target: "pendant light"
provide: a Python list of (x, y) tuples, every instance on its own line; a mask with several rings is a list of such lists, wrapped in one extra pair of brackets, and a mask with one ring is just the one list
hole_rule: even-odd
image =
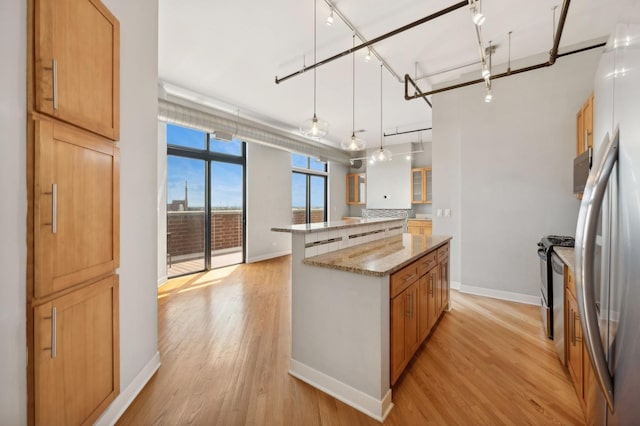
[[(327, 135), (328, 133), (329, 124), (325, 121), (318, 118), (316, 112), (316, 66), (313, 70), (314, 89), (313, 93), (314, 111), (313, 117), (304, 121), (300, 127), (300, 132), (305, 136), (317, 139), (321, 138)], [(316, 54), (317, 46), (317, 32), (316, 17), (317, 1), (314, 0), (314, 66), (317, 62)]]
[(383, 148), (383, 141), (384, 137), (383, 128), (383, 120), (382, 122), (383, 114), (383, 93), (382, 89), (383, 85), (383, 64), (380, 64), (380, 149), (375, 151), (370, 158), (370, 163), (373, 164), (379, 162), (390, 161), (392, 158), (392, 151)]
[[(355, 55), (356, 54), (352, 53), (352, 135), (346, 138), (341, 141), (341, 147), (346, 150), (353, 151), (360, 151), (366, 148), (366, 143), (363, 139), (356, 137), (355, 132)], [(352, 45), (355, 47), (355, 35), (354, 33)]]

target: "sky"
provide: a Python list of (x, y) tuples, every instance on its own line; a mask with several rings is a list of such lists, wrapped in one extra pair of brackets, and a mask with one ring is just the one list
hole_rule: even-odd
[[(184, 199), (185, 181), (188, 185), (189, 208), (204, 206), (205, 176), (205, 168), (206, 162), (202, 160), (180, 157), (169, 155), (168, 159), (167, 180), (167, 202)], [(211, 185), (212, 197), (211, 204), (213, 208), (238, 208), (242, 207), (243, 174), (241, 165), (221, 162), (212, 162), (211, 169)], [(206, 132), (167, 124), (167, 144), (202, 150), (206, 149)], [(306, 201), (306, 175), (298, 173), (293, 173), (292, 180), (292, 206), (304, 208)], [(310, 176), (311, 207), (324, 207), (325, 184), (326, 178), (315, 176)], [(211, 151), (233, 155), (242, 155), (241, 141), (237, 140), (226, 142), (211, 139), (210, 144)], [(297, 168), (326, 171), (326, 165), (304, 155), (292, 154), (292, 166)]]

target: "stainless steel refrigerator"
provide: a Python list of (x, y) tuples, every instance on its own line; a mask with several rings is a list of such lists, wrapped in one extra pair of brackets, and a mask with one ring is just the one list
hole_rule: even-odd
[(596, 74), (594, 104), (594, 160), (581, 203), (576, 232), (576, 282), (584, 341), (592, 363), (598, 389), (587, 402), (588, 423), (592, 424), (625, 425), (640, 425), (640, 25), (618, 25), (606, 46)]

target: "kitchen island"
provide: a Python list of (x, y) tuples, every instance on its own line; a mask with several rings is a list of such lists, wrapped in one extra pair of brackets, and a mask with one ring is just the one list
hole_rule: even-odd
[(405, 219), (377, 218), (271, 228), (277, 232), (292, 233), (291, 346), (290, 374), (329, 394), (380, 421), (384, 419), (392, 407), (391, 385), (397, 378), (448, 304), (448, 236), (424, 236), (403, 233)]

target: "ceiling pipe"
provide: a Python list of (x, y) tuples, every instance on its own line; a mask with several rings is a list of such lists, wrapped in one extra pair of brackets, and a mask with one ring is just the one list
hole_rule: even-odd
[(352, 48), (346, 50), (328, 58), (310, 65), (290, 74), (280, 78), (276, 76), (275, 79), (275, 83), (278, 84), (286, 80), (318, 67), (326, 64), (364, 48), (368, 47), (374, 44), (403, 32), (420, 25), (452, 12), (458, 9), (468, 6), (468, 0), (464, 0), (460, 2), (418, 20), (377, 37)]
[(425, 131), (432, 130), (432, 127), (429, 127), (425, 128), (417, 129), (399, 132), (397, 130), (395, 133), (391, 133), (387, 134), (388, 133), (383, 133), (384, 138), (385, 137), (394, 136), (412, 133)]
[[(601, 43), (561, 54), (558, 54), (559, 46), (570, 4), (570, 0), (564, 0), (556, 34), (555, 33), (554, 42), (549, 57), (548, 61), (542, 63), (508, 71), (500, 74), (490, 76), (490, 80), (493, 80), (542, 68), (549, 67), (555, 64), (557, 58), (604, 46), (607, 43)], [(437, 89), (426, 92), (422, 92), (417, 85), (408, 74), (405, 74), (405, 100), (411, 100), (439, 93), (464, 87), (484, 82), (482, 78)], [(416, 94), (409, 96), (409, 82), (414, 88)]]

